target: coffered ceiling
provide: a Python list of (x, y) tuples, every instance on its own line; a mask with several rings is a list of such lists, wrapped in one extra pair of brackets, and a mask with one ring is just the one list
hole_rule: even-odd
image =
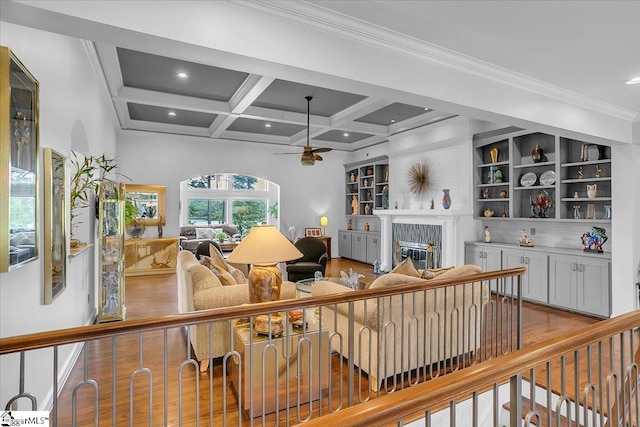
[(379, 99), (324, 87), (308, 85), (280, 79), (276, 76), (260, 75), (113, 46), (96, 43), (95, 47), (122, 129), (187, 135), (297, 146), (306, 144), (307, 126), (307, 96), (313, 97), (309, 104), (310, 116), (310, 145), (350, 151), (384, 142), (389, 135), (451, 118), (455, 115), (430, 109), (427, 105), (409, 105), (388, 99)]

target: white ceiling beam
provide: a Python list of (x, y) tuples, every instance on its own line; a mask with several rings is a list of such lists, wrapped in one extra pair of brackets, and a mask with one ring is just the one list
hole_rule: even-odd
[(251, 74), (245, 80), (232, 97), (229, 102), (232, 113), (239, 114), (243, 113), (266, 89), (275, 79), (275, 78)]
[(426, 113), (388, 126), (388, 134), (392, 135), (406, 130), (428, 125), (435, 122), (440, 121), (447, 118), (451, 118), (456, 116), (455, 114), (445, 113), (439, 111), (431, 110)]
[(159, 123), (135, 120), (127, 119), (127, 128), (130, 129), (154, 132), (159, 132), (184, 135), (198, 136), (209, 137), (209, 132), (208, 128), (204, 128), (189, 126), (170, 124)]
[(394, 102), (369, 97), (331, 116), (331, 125), (334, 126), (339, 127), (356, 120), (364, 116), (381, 109), (393, 103)]
[(209, 128), (210, 136), (212, 138), (220, 138), (221, 136), (227, 129), (239, 116), (236, 114), (228, 114), (230, 115), (219, 114), (213, 122)]
[(94, 43), (96, 51), (100, 61), (110, 94), (113, 97), (117, 96), (118, 92), (125, 86), (122, 78), (120, 65), (115, 46), (111, 46), (98, 43)]
[(284, 145), (289, 145), (289, 138), (282, 136), (268, 135), (249, 133), (244, 132), (232, 131), (227, 130), (221, 137), (227, 139), (239, 140), (251, 142), (257, 142), (273, 144)]
[(224, 102), (166, 93), (128, 87), (124, 87), (119, 90), (117, 95), (114, 99), (122, 100), (141, 104), (159, 106), (159, 107), (172, 108), (216, 114), (230, 114), (229, 104)]

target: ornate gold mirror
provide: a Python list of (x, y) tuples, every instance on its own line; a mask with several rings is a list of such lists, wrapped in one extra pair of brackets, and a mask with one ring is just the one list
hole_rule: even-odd
[(160, 185), (126, 184), (126, 196), (134, 205), (137, 211), (138, 222), (147, 225), (157, 225), (164, 226), (166, 221), (165, 211), (166, 201), (166, 186)]

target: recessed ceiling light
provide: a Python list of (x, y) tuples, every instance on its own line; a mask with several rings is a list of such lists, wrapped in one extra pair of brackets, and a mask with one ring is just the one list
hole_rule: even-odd
[(344, 138), (345, 137), (349, 137), (349, 133), (348, 132), (344, 132), (346, 133), (343, 133)]
[(397, 121), (395, 119), (391, 119), (391, 123), (395, 123)]
[(177, 72), (177, 77), (182, 78), (180, 79), (185, 79), (189, 77), (187, 73), (183, 72), (179, 72), (178, 74)]
[(176, 113), (173, 111), (169, 111), (168, 114), (170, 116), (176, 116)]
[(424, 108), (425, 111), (429, 111), (430, 109), (427, 107)]
[(627, 81), (626, 84), (629, 85), (640, 84), (640, 77), (636, 77)]
[(266, 128), (270, 128), (273, 126), (269, 123), (265, 123), (264, 127), (265, 126)]

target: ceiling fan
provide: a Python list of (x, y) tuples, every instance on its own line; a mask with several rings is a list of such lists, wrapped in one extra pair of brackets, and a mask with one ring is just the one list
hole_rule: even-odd
[(315, 165), (315, 161), (321, 161), (324, 159), (317, 153), (327, 152), (331, 151), (331, 148), (314, 148), (309, 145), (310, 139), (310, 101), (314, 98), (311, 96), (306, 96), (305, 98), (307, 101), (307, 134), (306, 145), (304, 146), (304, 150), (301, 157), (301, 164), (307, 166)]

